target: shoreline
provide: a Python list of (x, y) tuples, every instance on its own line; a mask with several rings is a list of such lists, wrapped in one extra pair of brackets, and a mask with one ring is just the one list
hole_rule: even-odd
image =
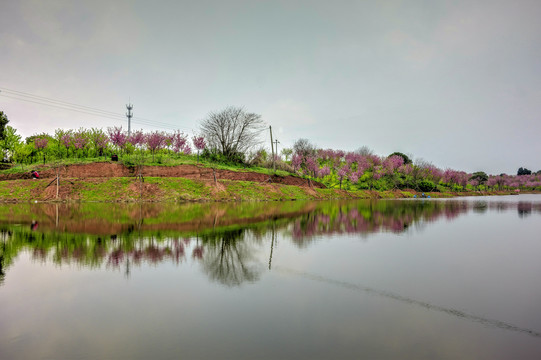
[[(389, 199), (412, 198), (416, 195), (419, 200), (422, 193), (411, 189), (378, 191), (374, 190), (349, 190), (329, 189), (307, 186), (287, 185), (276, 183), (233, 180), (223, 180), (192, 179), (181, 177), (145, 177), (143, 181), (133, 177), (89, 177), (87, 178), (61, 178), (57, 189), (56, 182), (49, 179), (31, 180), (10, 180), (0, 181), (0, 203), (26, 203), (30, 202), (59, 203), (99, 202), (110, 203), (161, 202), (231, 202), (254, 201), (338, 200), (351, 199)], [(485, 196), (518, 195), (515, 191), (468, 191), (464, 192), (424, 192), (432, 198), (449, 198), (469, 196)], [(540, 193), (534, 191), (520, 193)]]

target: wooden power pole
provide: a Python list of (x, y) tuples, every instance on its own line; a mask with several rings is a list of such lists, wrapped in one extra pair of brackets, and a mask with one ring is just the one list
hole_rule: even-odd
[(272, 128), (273, 127), (269, 126), (270, 133), (271, 147), (272, 158), (273, 166), (273, 170), (276, 171), (275, 164), (274, 147), (272, 135)]

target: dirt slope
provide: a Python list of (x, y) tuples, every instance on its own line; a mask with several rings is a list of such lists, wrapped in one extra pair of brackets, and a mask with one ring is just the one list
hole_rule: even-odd
[[(201, 166), (193, 165), (180, 165), (176, 166), (144, 166), (141, 173), (145, 177), (181, 177), (190, 179), (209, 180), (214, 180), (214, 174), (217, 180), (233, 180), (240, 181), (265, 182), (289, 185), (302, 186), (310, 186), (310, 184), (308, 180), (293, 176), (286, 176), (270, 175), (252, 172), (240, 172), (218, 169), (213, 173), (212, 169)], [(76, 178), (80, 179), (95, 178), (122, 177), (136, 177), (136, 168), (128, 167), (118, 163), (108, 162), (100, 162), (102, 163), (82, 164), (71, 165), (60, 168), (60, 174), (61, 178)], [(11, 174), (0, 174), (0, 181), (8, 180), (27, 179), (31, 178), (30, 172), (25, 173)], [(41, 179), (52, 179), (56, 177), (56, 169), (46, 168), (41, 169), (37, 168)], [(311, 187), (324, 188), (322, 184), (312, 181)]]

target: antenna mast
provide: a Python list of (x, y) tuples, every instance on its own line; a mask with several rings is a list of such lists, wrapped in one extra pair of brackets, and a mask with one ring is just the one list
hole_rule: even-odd
[(126, 105), (127, 111), (126, 115), (128, 119), (128, 136), (130, 136), (131, 132), (131, 119), (133, 115), (131, 111), (133, 109), (133, 105), (130, 103)]

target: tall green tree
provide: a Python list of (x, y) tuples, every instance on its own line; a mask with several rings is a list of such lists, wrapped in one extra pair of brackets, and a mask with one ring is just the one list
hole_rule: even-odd
[(21, 136), (16, 133), (16, 129), (12, 128), (11, 126), (7, 126), (3, 131), (3, 136), (0, 140), (0, 149), (2, 153), (2, 159), (11, 159), (13, 156), (16, 148), (21, 142)]
[(0, 111), (0, 140), (3, 140), (5, 136), (5, 130), (7, 125), (9, 121), (7, 115), (2, 111)]
[(477, 171), (479, 172), (474, 172), (470, 178), (470, 180), (475, 180), (478, 182), (478, 186), (476, 187), (479, 187), (479, 185), (482, 185), (486, 183), (488, 179), (488, 175), (485, 172), (481, 171)]
[(395, 152), (391, 154), (387, 157), (390, 157), (394, 155), (402, 157), (403, 161), (404, 159), (404, 164), (412, 164), (412, 160), (406, 154), (399, 152)]
[(526, 168), (520, 167), (517, 172), (517, 175), (529, 175), (533, 172), (532, 171)]

